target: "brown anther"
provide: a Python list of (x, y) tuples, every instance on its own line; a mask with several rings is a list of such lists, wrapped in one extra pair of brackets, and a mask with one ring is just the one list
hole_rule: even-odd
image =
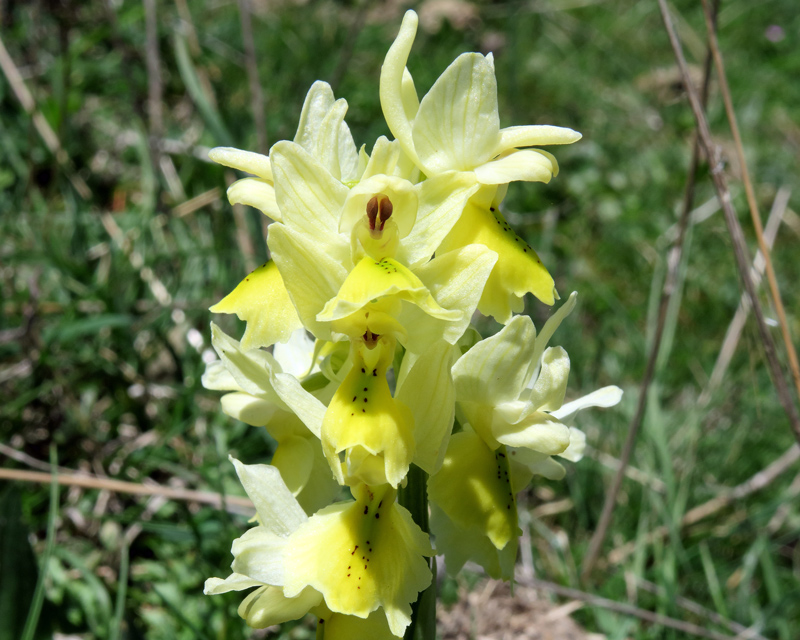
[(385, 197), (380, 200), (379, 206), (380, 228), (382, 230), (385, 223), (391, 216), (393, 212), (393, 206), (391, 202), (388, 197)]
[(368, 218), (369, 224), (369, 228), (374, 231), (375, 228), (376, 220), (379, 210), (379, 203), (378, 196), (373, 196), (368, 202), (366, 206), (366, 213)]
[[(369, 349), (373, 349), (376, 345), (380, 337), (380, 335), (372, 333), (368, 328), (363, 336), (366, 345)], [(364, 372), (363, 367), (361, 372)]]
[(366, 206), (366, 214), (368, 219), (370, 231), (382, 231), (385, 223), (393, 213), (393, 206), (390, 199), (383, 194), (377, 194), (370, 199)]

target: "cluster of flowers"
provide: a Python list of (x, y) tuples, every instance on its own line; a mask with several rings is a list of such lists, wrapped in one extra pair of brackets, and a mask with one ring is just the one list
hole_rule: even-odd
[[(271, 465), (232, 463), (257, 510), (257, 524), (233, 543), (232, 576), (207, 580), (206, 594), (255, 588), (240, 605), (239, 613), (252, 627), (264, 627), (315, 613), (324, 638), (401, 638), (411, 621), (411, 605), (432, 580), (428, 557), (443, 552), (449, 572), (456, 572), (470, 559), (494, 576), (512, 578), (519, 533), (515, 495), (537, 474), (556, 479), (565, 471), (552, 455), (578, 461), (586, 441), (582, 433), (563, 421), (582, 407), (615, 405), (622, 392), (612, 386), (563, 405), (570, 361), (564, 349), (546, 344), (575, 304), (574, 293), (537, 332), (530, 318), (519, 313), (526, 292), (551, 306), (557, 297), (553, 280), (533, 250), (509, 226), (498, 208), (510, 181), (548, 181), (559, 170), (552, 154), (530, 146), (575, 143), (581, 134), (552, 125), (500, 128), (493, 57), (472, 53), (458, 56), (420, 102), (406, 64), (417, 29), (417, 15), (409, 10), (382, 66), (379, 98), (394, 141), (379, 137), (369, 154), (356, 146), (344, 119), (348, 104), (319, 81), (308, 92), (295, 139), (274, 144), (268, 157), (225, 147), (211, 151), (213, 161), (255, 175), (235, 182), (227, 192), (231, 202), (255, 206), (273, 220), (267, 237), (272, 260), (254, 271), (211, 311), (236, 314), (248, 324), (240, 342), (212, 326), (212, 341), (220, 359), (210, 364), (202, 382), (207, 388), (227, 392), (221, 399), (224, 413), (252, 425), (265, 427), (278, 444)], [(426, 472), (431, 528), (436, 546), (396, 498), (413, 464)], [(476, 309), (506, 326), (484, 341), (470, 323)], [(334, 502), (346, 485), (353, 498)]]

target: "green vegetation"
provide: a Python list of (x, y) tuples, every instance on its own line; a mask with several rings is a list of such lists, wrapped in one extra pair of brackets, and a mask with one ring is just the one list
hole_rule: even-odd
[[(243, 495), (226, 453), (250, 463), (268, 460), (273, 445), (264, 432), (223, 416), (216, 394), (200, 386), (209, 339), (207, 310), (266, 255), (261, 216), (252, 210), (234, 214), (223, 195), (228, 172), (201, 159), (210, 146), (258, 147), (237, 2), (158, 2), (157, 36), (163, 92), (163, 133), (149, 116), (145, 1), (4, 4), (2, 41), (69, 161), (58, 163), (5, 75), (0, 82), (0, 432), (4, 469), (47, 470), (53, 446), (60, 467), (131, 482)], [(539, 252), (563, 294), (579, 290), (579, 307), (554, 338), (572, 357), (571, 397), (611, 383), (625, 388), (623, 403), (616, 409), (587, 411), (578, 418), (593, 450), (559, 483), (540, 481), (526, 497), (537, 576), (579, 588), (578, 573), (613, 474), (608, 456), (618, 457), (635, 407), (689, 165), (694, 121), (685, 100), (655, 1), (587, 2), (541, 0), (468, 4), (457, 11), (472, 18), (420, 34), (410, 66), (421, 94), (460, 51), (494, 49), (503, 124), (553, 123), (583, 131), (583, 142), (556, 151), (562, 172), (550, 185), (515, 184), (507, 200), (508, 219)], [(680, 595), (773, 639), (794, 640), (800, 625), (800, 467), (797, 462), (765, 487), (683, 529), (679, 521), (690, 509), (745, 481), (787, 451), (794, 440), (769, 378), (756, 328), (750, 320), (719, 387), (699, 403), (741, 294), (728, 234), (703, 163), (675, 303), (671, 308), (647, 412), (632, 461), (637, 474), (624, 482), (603, 554), (634, 540), (633, 553), (598, 570), (591, 592), (733, 636), (731, 630), (681, 606)], [(42, 570), (45, 597), (35, 638), (52, 637), (53, 630), (83, 638), (212, 639), (253, 637), (236, 614), (239, 596), (204, 598), (203, 579), (228, 574), (230, 543), (246, 526), (245, 516), (200, 503), (4, 480), (0, 486), (0, 640), (21, 638)], [(764, 222), (781, 187), (793, 192), (772, 253), (794, 337), (800, 336), (797, 197), (800, 192), (800, 16), (794, 0), (724, 0), (719, 17), (719, 38)], [(357, 143), (387, 133), (376, 98), (380, 64), (403, 13), (382, 3), (254, 2), (253, 31), (270, 144), (293, 135), (303, 98), (314, 79), (327, 79), (350, 104), (348, 119)], [(586, 607), (574, 615), (586, 627), (615, 639), (684, 639), (685, 634), (596, 607)], [(708, 116), (726, 157), (737, 209), (754, 248), (733, 145), (714, 83)], [(687, 54), (701, 77), (706, 35), (698, 3), (681, 0), (672, 5)], [(312, 638), (312, 627), (287, 624), (280, 638)], [(549, 311), (531, 299), (528, 308), (538, 325)], [(567, 499), (562, 511), (548, 515), (537, 506)], [(235, 317), (216, 320), (236, 335)], [(661, 526), (667, 535), (649, 538)]]

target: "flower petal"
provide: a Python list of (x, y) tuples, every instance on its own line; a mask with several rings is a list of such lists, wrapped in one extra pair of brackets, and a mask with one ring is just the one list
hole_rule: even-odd
[(514, 461), (523, 465), (533, 474), (540, 475), (551, 480), (562, 480), (566, 474), (564, 467), (548, 455), (531, 449), (519, 448), (519, 449), (509, 449), (509, 455), (513, 456)]
[(578, 411), (590, 407), (600, 407), (605, 408), (615, 406), (621, 399), (623, 392), (618, 386), (607, 386), (593, 392), (564, 405), (559, 409), (550, 413), (557, 419), (562, 420), (569, 417)]
[(252, 349), (270, 346), (277, 342), (287, 342), (295, 331), (302, 328), (302, 324), (293, 305), (276, 264), (271, 260), (253, 271), (229, 294), (210, 309), (214, 313), (235, 313), (239, 319), (248, 323), (241, 344), (243, 349)]
[(278, 222), (282, 222), (282, 215), (277, 203), (274, 186), (270, 183), (258, 178), (244, 178), (233, 183), (227, 190), (227, 196), (231, 205), (244, 204), (260, 210), (269, 218)]
[(217, 147), (209, 151), (209, 157), (213, 162), (248, 173), (255, 175), (264, 180), (272, 182), (273, 178), (272, 169), (269, 157), (265, 155), (248, 151), (227, 147)]
[(440, 250), (447, 251), (470, 244), (483, 244), (498, 254), (498, 260), (488, 280), (478, 307), (482, 313), (494, 316), (497, 321), (506, 324), (510, 319), (513, 311), (518, 312), (522, 310), (522, 296), (530, 292), (546, 304), (553, 304), (555, 297), (554, 281), (535, 252), (523, 239), (516, 235), (498, 211), (492, 211), (468, 202), (460, 219), (443, 242)]
[(570, 443), (568, 447), (565, 451), (557, 455), (572, 462), (578, 462), (583, 458), (586, 446), (586, 437), (584, 433), (575, 427), (570, 427)]
[(480, 188), (468, 173), (448, 172), (425, 179), (421, 186), (419, 196), (419, 206), (414, 226), (401, 244), (398, 259), (413, 269), (427, 262), (459, 219), (468, 200)]
[(280, 269), (290, 297), (304, 326), (318, 338), (325, 340), (330, 339), (330, 327), (315, 320), (316, 316), (323, 308), (326, 302), (335, 296), (347, 277), (347, 271), (342, 264), (326, 252), (324, 245), (319, 245), (308, 238), (284, 225), (271, 225), (269, 233), (268, 244), (273, 259)]
[(238, 613), (251, 628), (261, 629), (301, 618), (308, 613), (310, 609), (319, 604), (322, 598), (318, 592), (310, 588), (305, 589), (297, 596), (293, 598), (286, 598), (281, 587), (264, 586), (250, 594), (243, 600), (238, 609)]
[(217, 578), (210, 578), (205, 581), (204, 590), (204, 595), (216, 595), (226, 593), (232, 591), (239, 591), (257, 586), (262, 586), (263, 583), (241, 574), (233, 573), (224, 580)]
[(414, 421), (414, 440), (417, 449), (412, 461), (429, 474), (433, 474), (439, 469), (444, 458), (453, 424), (455, 411), (455, 389), (450, 372), (452, 366), (458, 356), (459, 349), (443, 341), (439, 341), (419, 356), (407, 350), (398, 377), (395, 397), (409, 407), (412, 412)]
[[(461, 312), (460, 318), (448, 320), (441, 334), (441, 338), (452, 344), (456, 343), (467, 328), (482, 295), (485, 285), (497, 261), (497, 254), (482, 245), (469, 245), (455, 250), (439, 254), (432, 260), (415, 271), (439, 304), (444, 308)], [(422, 326), (420, 322), (412, 328), (408, 321), (409, 333)]]
[(266, 585), (283, 586), (285, 577), (284, 570), (283, 555), (288, 539), (271, 531), (266, 526), (257, 526), (248, 530), (233, 542), (232, 549), (234, 560), (231, 566), (233, 572), (245, 575)]
[(576, 142), (583, 137), (580, 133), (568, 128), (548, 125), (529, 125), (525, 126), (516, 126), (500, 129), (500, 139), (495, 149), (495, 153), (499, 154), (511, 148), (519, 148), (524, 147), (569, 144)]
[(252, 426), (264, 426), (269, 423), (280, 408), (276, 403), (244, 392), (233, 392), (221, 397), (221, 408), (226, 415)]
[(431, 573), (424, 556), (433, 554), (428, 538), (413, 521), (410, 514), (394, 501), (394, 491), (385, 487), (368, 487), (361, 485), (354, 488), (355, 501), (336, 504), (315, 514), (291, 536), (285, 549), (285, 594), (290, 597), (309, 585), (321, 592), (331, 611), (365, 618), (379, 607), (384, 609), (391, 632), (400, 637), (411, 620), (411, 604), (430, 583)]
[(487, 536), (496, 549), (502, 549), (518, 535), (516, 500), (511, 486), (507, 456), (504, 446), (493, 452), (476, 433), (466, 430), (452, 436), (441, 469), (428, 480), (429, 498), (438, 505), (457, 526)]
[[(415, 116), (414, 109), (415, 101), (410, 94), (409, 83), (405, 76), (410, 76), (405, 68), (416, 33), (418, 22), (417, 14), (410, 10), (405, 13), (398, 35), (389, 49), (381, 69), (380, 84), (380, 100), (383, 113), (389, 129), (398, 141), (406, 155), (419, 165), (419, 160), (415, 151), (412, 136), (412, 121)], [(413, 89), (413, 79), (410, 85)]]
[(548, 319), (537, 335), (534, 353), (534, 363), (538, 362), (549, 342), (552, 336), (566, 317), (572, 312), (576, 305), (577, 301), (577, 292), (572, 292), (566, 302), (559, 307)]
[(516, 150), (511, 153), (500, 158), (486, 163), (475, 168), (474, 172), (477, 179), (481, 184), (490, 185), (504, 184), (515, 181), (524, 181), (548, 183), (557, 170), (549, 158), (536, 150)]
[(311, 154), (316, 153), (319, 134), (323, 121), (335, 102), (333, 90), (327, 82), (321, 81), (315, 81), (310, 88), (305, 98), (298, 124), (298, 128), (294, 137), (294, 142), (298, 144)]
[(489, 59), (478, 53), (466, 53), (458, 57), (444, 72), (422, 100), (413, 125), (413, 142), (423, 170), (428, 176), (450, 170), (469, 171), (483, 164), (492, 158), (500, 139), (496, 81), (493, 64)]
[(534, 349), (536, 331), (532, 321), (528, 316), (517, 316), (497, 334), (481, 341), (464, 354), (452, 368), (458, 402), (469, 402), (493, 407), (504, 402), (517, 400), (529, 377), (532, 365), (531, 359)]
[(223, 391), (239, 391), (241, 388), (227, 369), (222, 361), (215, 360), (207, 364), (206, 369), (201, 379), (203, 387), (210, 390)]
[(349, 244), (338, 235), (339, 214), (348, 192), (347, 188), (302, 147), (292, 142), (282, 141), (275, 144), (271, 151), (271, 156), (275, 181), (276, 198), (284, 219), (285, 224), (303, 233), (326, 247), (328, 252), (349, 254)]
[(492, 434), (497, 441), (508, 446), (531, 449), (549, 455), (559, 454), (565, 451), (570, 443), (570, 429), (543, 412), (534, 412), (519, 422), (513, 424), (503, 420), (495, 420), (492, 425)]
[[(235, 459), (231, 458), (241, 482), (247, 494), (253, 502), (256, 508), (262, 528), (274, 535), (286, 537), (307, 520), (307, 516), (287, 487), (280, 473), (279, 469), (274, 466), (261, 464), (246, 465)], [(252, 573), (240, 572), (254, 577)]]
[(530, 403), (539, 410), (551, 412), (561, 408), (565, 396), (570, 368), (570, 361), (567, 353), (562, 347), (546, 348), (542, 358), (541, 369), (530, 395)]
[(325, 306), (315, 319), (319, 322), (328, 322), (344, 318), (356, 312), (372, 301), (384, 297), (390, 297), (411, 302), (433, 317), (448, 320), (457, 320), (461, 318), (461, 312), (444, 309), (435, 300), (419, 278), (410, 270), (394, 259), (384, 258), (377, 261), (365, 255), (350, 273), (338, 292)]
[(394, 340), (382, 337), (372, 349), (363, 343), (353, 342), (351, 348), (353, 363), (352, 368), (330, 402), (323, 422), (321, 435), (323, 450), (334, 472), (338, 471), (340, 463), (338, 453), (347, 451), (345, 460), (348, 477), (373, 485), (389, 483), (395, 488), (407, 474), (414, 452), (414, 417), (406, 405), (392, 397), (386, 376), (394, 354)]

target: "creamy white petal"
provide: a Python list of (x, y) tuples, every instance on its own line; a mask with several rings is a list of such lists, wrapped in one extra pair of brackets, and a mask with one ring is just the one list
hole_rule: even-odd
[(561, 347), (552, 347), (545, 350), (542, 359), (541, 369), (530, 395), (530, 401), (538, 410), (552, 412), (561, 407), (565, 396), (570, 368), (570, 361), (567, 352)]
[(277, 203), (274, 186), (270, 183), (258, 178), (244, 178), (233, 183), (227, 190), (227, 198), (232, 205), (239, 204), (244, 204), (260, 210), (269, 218), (278, 222), (282, 221), (282, 215)]
[(478, 343), (459, 359), (452, 369), (458, 401), (467, 401), (494, 406), (506, 401), (517, 400), (528, 378), (534, 349), (536, 331), (530, 318), (526, 316), (516, 316), (497, 334)]
[[(277, 468), (269, 465), (260, 464), (246, 465), (235, 459), (230, 458), (235, 467), (238, 476), (247, 494), (255, 505), (261, 525), (258, 529), (263, 529), (277, 536), (285, 537), (289, 535), (308, 519), (305, 513), (295, 498), (286, 486)], [(242, 572), (254, 577), (252, 573)], [(252, 529), (247, 532), (252, 533)]]
[(206, 580), (204, 587), (204, 595), (215, 595), (225, 593), (232, 591), (239, 591), (258, 586), (263, 586), (263, 583), (241, 574), (233, 573), (225, 579), (215, 578), (210, 578)]
[(461, 55), (448, 67), (421, 101), (412, 130), (414, 146), (422, 167), (428, 176), (450, 170), (468, 171), (483, 164), (492, 158), (500, 139), (496, 81), (493, 66), (490, 60), (478, 53), (467, 53)]
[(286, 225), (309, 236), (319, 243), (329, 253), (333, 253), (337, 256), (344, 251), (349, 255), (349, 243), (338, 235), (339, 217), (348, 189), (326, 169), (323, 165), (297, 144), (282, 140), (274, 145), (271, 152), (276, 189), (276, 198)]
[(273, 259), (280, 269), (288, 292), (305, 327), (318, 338), (326, 340), (330, 339), (330, 326), (316, 321), (316, 317), (328, 301), (336, 296), (347, 275), (347, 269), (326, 251), (326, 246), (318, 244), (303, 234), (295, 231), (284, 225), (271, 225), (268, 240), (268, 245)]
[(548, 183), (557, 169), (549, 158), (535, 150), (517, 150), (507, 155), (479, 166), (474, 169), (475, 176), (481, 184), (492, 185), (504, 184), (515, 181), (527, 181)]
[(536, 344), (534, 354), (534, 364), (538, 361), (548, 344), (549, 340), (566, 317), (571, 313), (575, 306), (577, 301), (577, 292), (573, 292), (565, 303), (561, 305), (557, 311), (550, 316), (540, 331), (536, 338)]
[(458, 220), (469, 198), (481, 187), (467, 174), (455, 172), (448, 172), (427, 178), (422, 184), (419, 193), (419, 206), (414, 226), (401, 243), (398, 258), (413, 269), (427, 262)]
[(429, 474), (433, 474), (440, 468), (447, 448), (455, 414), (455, 390), (450, 372), (452, 366), (459, 354), (459, 348), (443, 341), (439, 341), (419, 356), (407, 351), (399, 373), (395, 397), (410, 408), (414, 417), (414, 437), (416, 448), (413, 462)]
[(597, 407), (606, 408), (614, 406), (620, 402), (623, 392), (619, 387), (613, 385), (604, 387), (564, 405), (559, 409), (550, 413), (557, 419), (562, 420), (574, 414), (578, 411), (590, 407)]
[(269, 157), (262, 154), (237, 149), (228, 147), (218, 147), (213, 149), (209, 153), (209, 158), (213, 161), (224, 166), (240, 170), (257, 176), (265, 180), (272, 181), (273, 177), (271, 165)]
[(508, 149), (513, 148), (562, 144), (571, 144), (581, 139), (582, 135), (578, 132), (568, 128), (549, 125), (529, 125), (525, 126), (514, 126), (501, 129), (499, 142), (495, 150), (497, 155)]
[(227, 415), (252, 426), (265, 426), (270, 422), (280, 407), (272, 401), (263, 399), (244, 392), (235, 392), (221, 396), (221, 410)]
[(581, 460), (584, 455), (586, 446), (586, 437), (584, 433), (575, 427), (570, 427), (570, 443), (568, 447), (565, 451), (557, 455), (572, 462), (577, 462)]
[(300, 378), (310, 373), (312, 366), (315, 343), (303, 328), (295, 330), (287, 342), (275, 344), (273, 352), (276, 361), (280, 364), (282, 371), (296, 376)]
[(300, 117), (297, 131), (293, 140), (311, 154), (316, 153), (317, 141), (319, 137), (319, 132), (325, 117), (335, 102), (333, 91), (329, 84), (323, 81), (317, 81), (312, 84), (305, 98)]
[(502, 420), (493, 422), (492, 433), (497, 441), (508, 446), (526, 448), (549, 455), (562, 454), (570, 444), (570, 435), (569, 428), (557, 421), (547, 414), (542, 412), (534, 412), (518, 423), (510, 424)]
[(204, 373), (201, 379), (202, 384), (206, 389), (220, 391), (239, 391), (241, 388), (227, 369), (221, 360), (215, 360), (208, 364)]
[(406, 155), (419, 165), (419, 160), (415, 151), (412, 136), (412, 120), (409, 111), (414, 107), (409, 95), (408, 82), (405, 78), (407, 60), (416, 35), (418, 20), (417, 14), (410, 10), (405, 14), (397, 37), (389, 49), (381, 69), (380, 84), (380, 100), (383, 113), (389, 129), (399, 142)]
[(266, 585), (282, 586), (284, 582), (284, 570), (283, 553), (287, 539), (270, 531), (265, 526), (257, 526), (247, 531), (239, 538), (233, 541), (232, 550), (234, 560), (231, 566), (234, 572), (245, 575)]

